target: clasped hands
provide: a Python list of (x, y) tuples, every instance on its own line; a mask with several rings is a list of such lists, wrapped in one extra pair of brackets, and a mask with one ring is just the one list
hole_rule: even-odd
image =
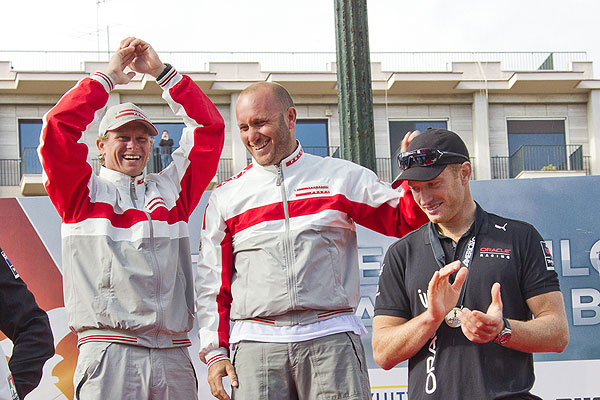
[[(154, 49), (146, 42), (138, 38), (133, 37), (129, 37), (122, 40), (119, 48), (112, 56), (104, 72), (111, 77), (116, 84), (125, 84), (129, 83), (136, 73), (149, 74), (156, 78), (162, 72), (165, 67)], [(129, 67), (132, 71), (125, 73), (125, 67)]]

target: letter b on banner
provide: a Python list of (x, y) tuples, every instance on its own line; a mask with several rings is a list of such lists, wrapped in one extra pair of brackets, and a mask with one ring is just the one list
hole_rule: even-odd
[(585, 288), (581, 289), (572, 289), (571, 292), (573, 312), (573, 325), (593, 325), (600, 324), (600, 292), (591, 288)]

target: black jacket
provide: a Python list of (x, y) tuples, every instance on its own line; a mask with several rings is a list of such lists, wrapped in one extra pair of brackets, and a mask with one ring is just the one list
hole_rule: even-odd
[(42, 376), (42, 368), (45, 362), (54, 355), (54, 341), (47, 314), (37, 304), (34, 297), (16, 271), (7, 261), (4, 252), (0, 249), (1, 254), (0, 259), (0, 329), (13, 343), (14, 347), (9, 363), (9, 367), (15, 383), (19, 397), (22, 399), (38, 385)]

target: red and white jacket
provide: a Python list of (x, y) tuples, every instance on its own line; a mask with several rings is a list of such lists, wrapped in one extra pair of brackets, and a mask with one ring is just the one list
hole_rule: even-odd
[(173, 154), (173, 163), (159, 174), (143, 174), (135, 178), (103, 167), (96, 176), (87, 161), (88, 147), (79, 141), (83, 133), (106, 105), (114, 83), (106, 74), (97, 73), (78, 82), (45, 116), (38, 150), (44, 171), (44, 183), (48, 194), (62, 219), (62, 266), (65, 302), (70, 328), (79, 335), (79, 345), (88, 341), (106, 341), (127, 343), (156, 348), (185, 346), (191, 344), (186, 334), (193, 328), (194, 310), (193, 274), (187, 223), (207, 185), (215, 175), (224, 140), (224, 122), (215, 106), (190, 78), (173, 70), (157, 83), (163, 88), (163, 96), (175, 114), (181, 116), (186, 125), (178, 148)]
[(353, 313), (358, 303), (360, 290), (356, 231), (356, 223), (386, 235), (400, 237), (424, 224), (427, 220), (409, 191), (395, 191), (369, 170), (346, 160), (320, 157), (304, 153), (299, 144), (296, 151), (276, 166), (263, 167), (255, 162), (235, 176), (224, 182), (212, 192), (204, 217), (198, 275), (196, 285), (201, 359), (209, 365), (228, 356), (229, 320), (246, 320), (280, 326), (310, 323), (340, 315)]

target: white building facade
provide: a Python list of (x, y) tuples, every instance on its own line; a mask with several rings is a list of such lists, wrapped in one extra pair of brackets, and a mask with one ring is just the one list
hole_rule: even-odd
[[(464, 139), (470, 152), (476, 179), (501, 179), (546, 176), (600, 174), (600, 81), (593, 78), (592, 62), (585, 61), (585, 53), (373, 53), (371, 57), (375, 145), (379, 176), (384, 180), (391, 180), (396, 172), (395, 159), (399, 142), (407, 130), (441, 127), (455, 131)], [(235, 105), (241, 90), (253, 83), (263, 81), (278, 82), (287, 88), (295, 101), (299, 122), (297, 134), (306, 151), (325, 156), (339, 154), (340, 138), (334, 53), (160, 53), (161, 59), (174, 65), (178, 70), (191, 76), (217, 106), (226, 123), (226, 140), (216, 181), (222, 181), (247, 165), (249, 157), (240, 139), (235, 116)], [(105, 66), (106, 61), (86, 61), (97, 58), (98, 54), (74, 53), (41, 54), (25, 59), (24, 54), (0, 54), (1, 58), (25, 61), (0, 61), (0, 198), (42, 194), (40, 168), (35, 151), (38, 142), (42, 116), (80, 79)], [(138, 74), (130, 84), (117, 87), (110, 95), (109, 106), (121, 102), (134, 102), (146, 111), (159, 130), (167, 130), (177, 142), (182, 123), (172, 113), (161, 98), (160, 90), (151, 77)], [(90, 161), (95, 168), (97, 125), (92, 125), (82, 138), (90, 148)], [(153, 170), (160, 169), (160, 157), (153, 157), (148, 168)]]

